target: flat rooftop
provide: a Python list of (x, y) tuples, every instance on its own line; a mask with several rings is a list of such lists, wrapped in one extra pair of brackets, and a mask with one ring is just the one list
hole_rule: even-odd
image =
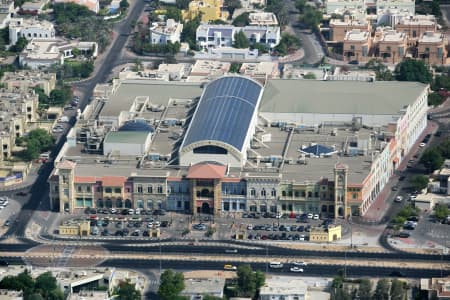
[(193, 99), (201, 96), (202, 91), (200, 83), (170, 82), (156, 81), (134, 79), (136, 80), (126, 80), (120, 84), (120, 86), (115, 94), (111, 96), (100, 113), (99, 117), (106, 116), (118, 116), (123, 111), (129, 111), (136, 97), (142, 96), (149, 97), (152, 104), (157, 105), (167, 105), (170, 99)]
[(259, 110), (261, 112), (286, 113), (313, 113), (336, 114), (358, 114), (381, 115), (398, 115), (401, 109), (415, 101), (419, 94), (426, 88), (425, 84), (413, 82), (379, 81), (371, 82), (339, 81), (319, 81), (309, 80), (305, 81), (299, 80), (274, 79), (267, 82)]

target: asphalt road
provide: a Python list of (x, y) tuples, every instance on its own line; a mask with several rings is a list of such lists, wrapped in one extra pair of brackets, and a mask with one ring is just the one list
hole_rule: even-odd
[[(172, 269), (180, 271), (189, 270), (222, 270), (225, 264), (239, 265), (239, 261), (218, 261), (214, 262), (193, 260), (191, 261), (172, 261), (146, 260), (137, 260), (115, 259), (106, 261), (101, 264), (102, 267), (132, 268), (139, 271), (139, 269), (158, 269), (161, 263), (162, 269)], [(393, 271), (398, 271), (398, 269), (381, 267), (360, 267), (350, 266), (344, 267), (336, 265), (308, 265), (305, 269), (304, 273), (296, 273), (295, 276), (328, 276), (332, 277), (336, 275), (341, 271), (345, 272), (350, 277), (389, 277)], [(409, 268), (402, 268), (401, 271), (405, 277), (414, 278), (441, 277), (441, 271), (439, 270), (429, 270)], [(282, 269), (269, 269), (269, 273), (274, 274), (281, 274), (285, 275), (294, 273), (289, 272), (289, 265), (285, 265)], [(267, 263), (252, 263), (251, 267), (255, 270), (267, 271)], [(442, 275), (446, 276), (450, 274), (449, 270), (443, 270)]]
[(284, 0), (285, 6), (288, 12), (288, 16), (289, 22), (296, 36), (300, 38), (305, 55), (300, 61), (307, 64), (315, 64), (320, 62), (325, 55), (322, 48), (318, 42), (313, 34), (309, 33), (305, 30), (302, 30), (299, 26), (299, 21), (298, 23), (299, 15), (297, 10), (295, 7), (295, 0)]

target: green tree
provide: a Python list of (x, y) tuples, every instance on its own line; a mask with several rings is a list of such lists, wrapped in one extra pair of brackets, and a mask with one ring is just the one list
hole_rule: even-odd
[(447, 138), (440, 143), (437, 147), (438, 150), (441, 154), (443, 158), (449, 159), (450, 157), (450, 138), (447, 137)]
[(28, 41), (27, 39), (23, 37), (19, 37), (16, 43), (13, 47), (10, 48), (11, 51), (16, 52), (20, 52), (25, 48), (28, 43)]
[(181, 34), (181, 40), (182, 42), (186, 42), (188, 43), (190, 48), (194, 50), (198, 48), (196, 44), (196, 31), (198, 27), (200, 24), (200, 17), (197, 17), (192, 20), (190, 20), (185, 23), (184, 22), (183, 30)]
[(120, 300), (139, 300), (141, 299), (141, 295), (140, 291), (136, 289), (135, 284), (132, 284), (129, 279), (124, 280), (126, 281), (120, 281), (117, 287), (115, 288), (114, 293)]
[(299, 11), (301, 15), (302, 13), (303, 15), (305, 7), (307, 4), (307, 0), (296, 0), (295, 2), (295, 6), (298, 11)]
[(309, 28), (315, 31), (318, 30), (318, 26), (320, 23), (322, 19), (322, 13), (318, 10), (308, 5), (306, 6), (305, 6), (303, 14), (301, 14), (299, 18), (299, 22), (303, 24)]
[(253, 51), (253, 49), (257, 49), (259, 54), (261, 54), (268, 53), (269, 51), (268, 47), (264, 44), (259, 43), (255, 43), (249, 47), (252, 49)]
[(64, 87), (52, 90), (48, 98), (48, 104), (51, 106), (62, 106), (66, 104), (73, 96), (73, 92), (69, 86), (64, 86)]
[(428, 105), (433, 106), (437, 106), (443, 103), (445, 99), (440, 94), (436, 92), (433, 92), (428, 95)]
[(277, 54), (281, 56), (287, 55), (290, 52), (297, 50), (301, 46), (301, 42), (300, 41), (296, 36), (286, 33), (284, 33), (281, 38), (280, 42), (274, 49)]
[(234, 38), (235, 40), (233, 46), (235, 48), (249, 48), (250, 45), (248, 40), (246, 36), (243, 31), (237, 31), (239, 32), (235, 33)]
[(240, 0), (225, 0), (224, 3), (224, 4), (226, 8), (229, 13), (229, 18), (231, 19), (233, 15), (235, 10), (241, 8), (242, 8), (242, 6)]
[(351, 300), (351, 296), (349, 292), (344, 287), (344, 279), (342, 276), (338, 276), (333, 279), (331, 289), (331, 300)]
[(127, 8), (128, 10), (129, 4), (127, 0), (121, 0), (119, 4), (120, 9), (123, 11), (125, 11)]
[(180, 21), (182, 18), (181, 10), (174, 6), (170, 6), (166, 7), (166, 15), (165, 13), (166, 20), (169, 19), (173, 19), (176, 21)]
[(230, 73), (239, 73), (240, 69), (242, 65), (241, 63), (232, 63), (229, 70)]
[(169, 269), (164, 271), (161, 275), (160, 280), (160, 285), (158, 290), (158, 294), (162, 300), (171, 300), (176, 298), (183, 290), (185, 286), (184, 281), (184, 277), (182, 273), (176, 272)]
[(265, 279), (265, 275), (260, 272), (253, 272), (252, 268), (248, 265), (242, 265), (237, 268), (237, 286), (239, 295), (253, 298), (257, 293), (260, 287), (264, 285)]
[(404, 283), (401, 281), (397, 279), (393, 279), (391, 284), (390, 295), (390, 299), (393, 300), (404, 300), (406, 297), (406, 291), (404, 287)]
[(233, 20), (232, 24), (237, 27), (241, 27), (248, 26), (250, 22), (249, 15), (249, 13), (248, 12), (244, 12), (238, 16)]
[(415, 81), (425, 83), (432, 83), (432, 75), (423, 61), (407, 58), (397, 65), (395, 71), (396, 79), (400, 81)]
[(269, 12), (273, 12), (276, 16), (280, 25), (281, 26), (285, 26), (288, 22), (288, 12), (284, 3), (282, 0), (267, 0), (266, 5), (265, 11)]
[(370, 280), (366, 278), (362, 278), (359, 285), (359, 289), (358, 293), (359, 297), (360, 300), (371, 300), (372, 298), (372, 285)]
[(394, 78), (392, 73), (388, 68), (381, 60), (375, 59), (371, 59), (367, 64), (366, 62), (365, 68), (370, 69), (375, 71), (376, 76), (376, 80), (381, 81), (390, 81), (394, 80)]
[(441, 167), (444, 161), (444, 158), (443, 158), (441, 153), (438, 148), (434, 147), (429, 149), (425, 150), (420, 159), (420, 162), (423, 163), (426, 168), (431, 172)]
[(429, 180), (427, 176), (423, 175), (413, 175), (415, 176), (411, 177), (410, 182), (415, 189), (419, 191), (422, 190), (427, 187)]
[(184, 10), (188, 9), (190, 0), (176, 0), (176, 6), (177, 8), (183, 10), (184, 8)]
[(389, 282), (387, 279), (383, 278), (378, 280), (374, 294), (373, 299), (374, 300), (388, 300), (389, 298), (389, 290), (390, 292), (389, 286)]
[(434, 208), (434, 212), (436, 219), (441, 220), (445, 218), (449, 215), (450, 215), (450, 211), (448, 207), (444, 204), (436, 204)]

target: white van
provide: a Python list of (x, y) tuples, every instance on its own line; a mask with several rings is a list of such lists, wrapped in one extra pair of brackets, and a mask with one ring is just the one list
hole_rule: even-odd
[(283, 264), (280, 262), (270, 262), (269, 267), (274, 269), (278, 269), (283, 268)]

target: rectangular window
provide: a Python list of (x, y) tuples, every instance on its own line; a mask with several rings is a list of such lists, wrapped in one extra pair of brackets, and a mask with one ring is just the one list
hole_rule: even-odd
[(234, 201), (232, 204), (232, 209), (235, 210), (237, 209), (237, 205)]
[(97, 187), (96, 190), (96, 192), (101, 193), (102, 191), (102, 187)]
[(152, 186), (148, 186), (147, 191), (150, 195), (151, 194), (153, 193), (153, 187)]
[(115, 188), (114, 191), (114, 193), (121, 193), (121, 188)]
[(223, 205), (224, 211), (229, 211), (230, 210), (230, 206), (228, 202), (224, 202)]
[(93, 203), (92, 198), (85, 198), (84, 201), (84, 206), (87, 207), (92, 207), (93, 205)]
[(64, 190), (64, 194), (65, 196), (69, 196), (69, 189), (65, 188)]
[(81, 186), (77, 186), (77, 190), (78, 192), (82, 192), (82, 187)]
[(143, 193), (143, 189), (141, 185), (140, 184), (137, 188), (137, 192), (139, 193)]
[(112, 188), (108, 187), (105, 188), (105, 193), (112, 193)]
[(239, 203), (239, 209), (241, 210), (245, 210), (245, 203)]
[(83, 202), (83, 198), (76, 198), (76, 202), (75, 206), (78, 207), (82, 207), (84, 206)]
[(90, 193), (91, 191), (91, 186), (87, 186), (86, 189), (86, 191)]
[(177, 207), (179, 210), (182, 206), (182, 201), (177, 201)]
[(293, 211), (293, 205), (291, 204), (288, 205), (288, 210), (291, 211)]

